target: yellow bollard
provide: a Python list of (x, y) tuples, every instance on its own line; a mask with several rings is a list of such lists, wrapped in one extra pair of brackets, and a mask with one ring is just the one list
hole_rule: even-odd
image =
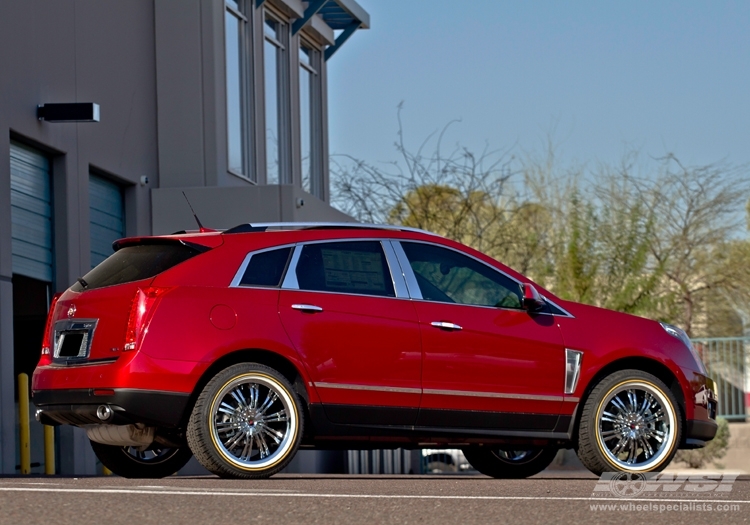
[(46, 425), (43, 426), (44, 436), (44, 446), (45, 468), (45, 475), (55, 475), (55, 452), (54, 447), (55, 443), (54, 436), (54, 427)]
[(22, 476), (30, 474), (31, 467), (30, 448), (30, 433), (29, 410), (29, 402), (28, 375), (22, 372), (18, 377), (19, 420), (20, 424), (20, 468)]

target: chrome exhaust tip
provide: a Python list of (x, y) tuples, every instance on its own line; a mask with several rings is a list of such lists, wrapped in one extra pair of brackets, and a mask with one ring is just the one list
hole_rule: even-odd
[(96, 413), (97, 417), (102, 421), (108, 421), (112, 416), (112, 412), (111, 408), (107, 405), (101, 405), (97, 408)]
[(35, 413), (35, 417), (36, 421), (40, 422), (41, 418), (42, 409), (36, 409)]

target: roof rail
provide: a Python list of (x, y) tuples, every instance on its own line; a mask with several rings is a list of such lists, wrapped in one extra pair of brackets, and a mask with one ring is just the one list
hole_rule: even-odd
[(373, 229), (397, 231), (404, 231), (420, 233), (437, 236), (437, 234), (424, 230), (414, 228), (395, 225), (381, 224), (373, 224), (349, 222), (277, 222), (275, 223), (249, 223), (239, 225), (224, 231), (225, 234), (242, 233), (274, 231), (300, 230), (309, 229)]

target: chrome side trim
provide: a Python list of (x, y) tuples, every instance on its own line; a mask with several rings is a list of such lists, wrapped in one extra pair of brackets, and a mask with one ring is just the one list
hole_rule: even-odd
[(565, 377), (565, 385), (564, 394), (570, 394), (574, 393), (580, 376), (580, 372), (583, 354), (583, 352), (566, 348), (565, 351), (566, 356)]
[(409, 294), (403, 270), (397, 257), (390, 240), (382, 240), (381, 244), (383, 248), (389, 268), (397, 299), (398, 298), (409, 299)]
[(287, 269), (286, 274), (282, 283), (281, 288), (286, 289), (298, 290), (299, 286), (296, 274), (296, 269), (302, 250), (302, 245), (298, 244), (295, 245), (293, 253)]
[(335, 383), (321, 382), (315, 382), (314, 385), (319, 388), (340, 389), (350, 390), (371, 391), (402, 393), (421, 394), (422, 390), (418, 388), (394, 387), (383, 387), (363, 385)]
[(506, 393), (485, 392), (467, 391), (451, 390), (435, 389), (423, 389), (424, 394), (461, 396), (472, 397), (485, 397), (507, 399), (532, 400), (541, 401), (548, 401), (559, 402), (563, 400), (563, 396), (530, 395)]
[(430, 322), (431, 326), (450, 331), (458, 331), (463, 330), (461, 326), (453, 323), (442, 321), (436, 321), (434, 322)]
[(291, 307), (293, 309), (308, 312), (323, 312), (323, 308), (315, 305), (303, 304), (292, 304)]
[(63, 368), (80, 367), (102, 365), (107, 365), (115, 362), (120, 358), (116, 357), (114, 358), (106, 358), (91, 360), (80, 362), (71, 361), (65, 362), (54, 362), (49, 366), (53, 368)]
[(422, 300), (423, 298), (415, 276), (404, 250), (400, 243), (400, 242), (392, 239), (391, 244), (402, 270), (410, 298), (415, 299)]
[(564, 401), (578, 403), (581, 399), (574, 397), (532, 395), (486, 392), (465, 391), (436, 389), (425, 389), (398, 387), (380, 387), (376, 386), (323, 382), (315, 382), (310, 385), (320, 388), (367, 391), (419, 394), (448, 395), (471, 397), (487, 397), (492, 398), (558, 402)]

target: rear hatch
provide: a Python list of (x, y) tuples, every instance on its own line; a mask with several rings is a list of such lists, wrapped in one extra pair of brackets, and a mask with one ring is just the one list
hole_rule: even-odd
[(50, 324), (50, 358), (53, 363), (70, 365), (115, 360), (124, 352), (135, 350), (139, 339), (144, 333), (150, 316), (159, 299), (169, 289), (163, 288), (155, 289), (149, 286), (154, 277), (208, 250), (211, 247), (175, 238), (147, 237), (149, 238), (125, 239), (115, 243), (116, 252), (81, 278), (59, 298)]

